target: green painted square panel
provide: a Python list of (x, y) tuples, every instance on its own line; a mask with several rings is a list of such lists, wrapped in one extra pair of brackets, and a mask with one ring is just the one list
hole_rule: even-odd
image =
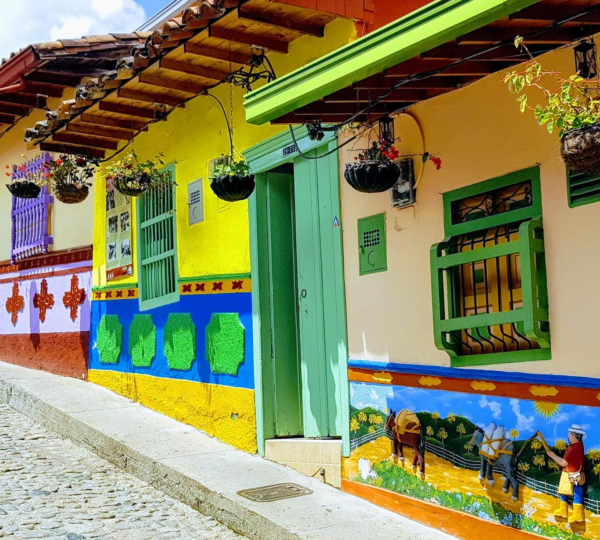
[(359, 271), (360, 275), (365, 275), (378, 272), (382, 272), (387, 270), (387, 261), (386, 230), (385, 225), (386, 213), (376, 215), (359, 219), (358, 224)]

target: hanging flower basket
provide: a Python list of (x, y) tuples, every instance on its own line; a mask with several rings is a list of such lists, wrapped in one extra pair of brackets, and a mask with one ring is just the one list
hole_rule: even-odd
[(218, 198), (228, 202), (237, 202), (248, 199), (255, 189), (255, 175), (251, 173), (247, 164), (243, 160), (236, 162), (231, 157), (232, 163), (225, 163), (216, 166), (213, 172), (209, 177), (210, 181), (210, 187)]
[(34, 199), (38, 197), (41, 190), (41, 186), (36, 183), (32, 181), (20, 180), (16, 180), (6, 185), (6, 186), (12, 195), (18, 198), (29, 199)]
[(578, 172), (590, 174), (596, 174), (600, 173), (600, 124), (594, 124), (594, 125), (572, 130), (566, 132), (561, 139), (561, 155), (564, 162), (570, 169)]
[(389, 162), (372, 160), (362, 160), (346, 164), (344, 176), (349, 185), (359, 192), (366, 193), (379, 193), (384, 192), (392, 188), (396, 183), (400, 177), (401, 172), (399, 166), (393, 162)]
[(54, 189), (54, 196), (61, 202), (67, 204), (74, 204), (79, 203), (85, 200), (89, 193), (89, 187), (85, 184), (80, 186), (76, 184), (57, 184)]
[(108, 174), (107, 179), (112, 179), (116, 190), (126, 196), (133, 197), (141, 197), (148, 189), (156, 187), (169, 187), (173, 185), (172, 175), (171, 171), (161, 171), (158, 167), (166, 165), (162, 159), (163, 153), (159, 154), (153, 159), (140, 162), (136, 153), (132, 150), (120, 161), (111, 163), (107, 168)]

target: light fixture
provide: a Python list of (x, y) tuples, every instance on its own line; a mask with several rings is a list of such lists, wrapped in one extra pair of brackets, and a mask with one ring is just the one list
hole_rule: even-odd
[(393, 144), (395, 140), (394, 124), (394, 120), (387, 115), (379, 120), (379, 137), (386, 141), (389, 144)]
[(578, 45), (574, 47), (575, 62), (576, 72), (585, 79), (595, 78), (598, 72), (597, 67), (597, 59), (596, 46), (593, 39), (581, 41)]
[(308, 136), (311, 141), (319, 141), (323, 140), (324, 136), (324, 130), (321, 123), (310, 123), (306, 125), (307, 130), (308, 132)]

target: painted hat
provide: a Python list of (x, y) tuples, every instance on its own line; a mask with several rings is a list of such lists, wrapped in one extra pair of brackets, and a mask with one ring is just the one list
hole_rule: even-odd
[(583, 436), (587, 435), (586, 434), (581, 425), (577, 424), (572, 424), (568, 431), (572, 433), (579, 434)]

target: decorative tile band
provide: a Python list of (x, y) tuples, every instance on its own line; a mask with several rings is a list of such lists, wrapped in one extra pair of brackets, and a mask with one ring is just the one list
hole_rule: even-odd
[(125, 287), (121, 288), (114, 288), (102, 290), (93, 290), (92, 295), (92, 300), (96, 301), (107, 300), (130, 300), (139, 298), (139, 291), (137, 287)]
[(180, 283), (179, 287), (181, 295), (196, 295), (211, 294), (234, 293), (247, 293), (251, 292), (251, 279), (233, 279), (197, 281), (185, 283)]
[(53, 252), (13, 264), (0, 264), (0, 274), (6, 274), (46, 267), (55, 267), (61, 265), (86, 261), (91, 261), (93, 254), (91, 245), (82, 248)]

